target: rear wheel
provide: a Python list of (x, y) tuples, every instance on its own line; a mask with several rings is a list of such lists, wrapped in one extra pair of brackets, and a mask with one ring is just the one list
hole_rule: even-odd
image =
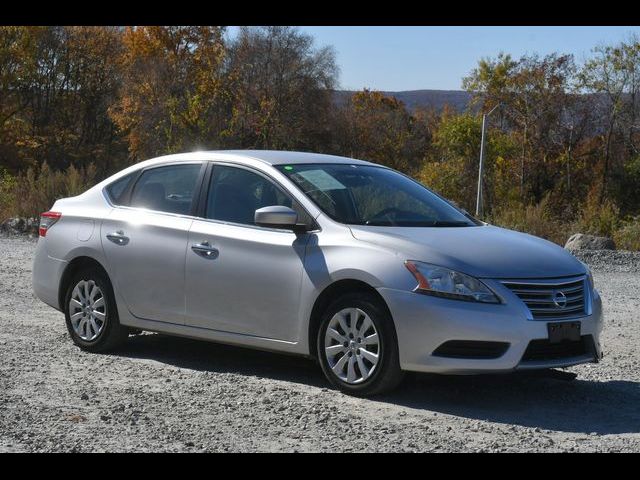
[(82, 349), (91, 352), (101, 352), (115, 349), (125, 341), (128, 335), (128, 330), (120, 325), (112, 287), (106, 275), (98, 269), (87, 269), (74, 274), (69, 284), (65, 298), (65, 315), (67, 328), (74, 343)]
[(389, 391), (397, 386), (404, 377), (399, 365), (397, 340), (393, 323), (386, 309), (375, 296), (367, 293), (354, 293), (342, 296), (333, 302), (324, 313), (317, 340), (318, 357), (323, 371), (330, 382), (345, 393), (361, 396), (375, 395)]

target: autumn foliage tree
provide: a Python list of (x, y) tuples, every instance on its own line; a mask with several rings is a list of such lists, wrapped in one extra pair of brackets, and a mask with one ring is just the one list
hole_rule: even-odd
[(576, 96), (572, 94), (572, 80), (576, 71), (572, 56), (551, 54), (541, 58), (536, 55), (524, 56), (515, 62), (509, 55), (500, 54), (496, 59), (482, 59), (471, 74), (463, 79), (463, 86), (474, 94), (474, 102), (480, 104), (481, 111), (487, 111), (497, 105), (501, 106), (496, 120), (502, 129), (509, 129), (520, 144), (519, 181), (522, 202), (539, 202), (548, 190), (557, 187), (556, 183), (565, 177), (559, 172), (562, 167), (556, 160), (559, 156), (559, 151), (578, 139), (577, 135), (581, 132), (578, 124), (582, 121), (574, 107)]
[(113, 61), (120, 53), (120, 34), (118, 29), (103, 27), (1, 27), (0, 32), (0, 130), (2, 134), (0, 141), (0, 166), (11, 169), (22, 169), (39, 164), (46, 160), (52, 168), (65, 168), (71, 164), (86, 165), (93, 162), (108, 171), (112, 158), (120, 156), (122, 141), (117, 137), (114, 127), (107, 114), (108, 107), (116, 100), (119, 84), (117, 71)]
[[(598, 197), (600, 201), (610, 193), (627, 203), (640, 207), (640, 201), (627, 195), (629, 183), (625, 177), (629, 176), (634, 180), (634, 173), (640, 158), (640, 127), (637, 123), (640, 113), (640, 38), (633, 36), (617, 45), (602, 45), (595, 48), (592, 56), (585, 64), (579, 73), (577, 81), (581, 89), (599, 99), (597, 110), (603, 120), (600, 132), (600, 157), (599, 168), (601, 177)], [(617, 177), (615, 186), (609, 185), (610, 177)]]
[(274, 27), (242, 28), (229, 47), (229, 69), (228, 74), (231, 105), (228, 127), (224, 134), (227, 143), (245, 148), (315, 150), (326, 149), (329, 131), (327, 122), (333, 103), (332, 93), (337, 81), (337, 69), (334, 52), (331, 47), (315, 48), (312, 37), (301, 33), (293, 27)]
[(498, 105), (488, 122), (483, 189), (485, 220), (545, 236), (561, 243), (570, 232), (583, 231), (616, 236), (622, 244), (634, 249), (640, 228), (640, 38), (632, 36), (617, 44), (597, 46), (580, 65), (572, 56), (556, 53), (515, 58), (507, 54), (482, 59), (461, 83), (473, 99), (466, 111), (409, 108), (394, 97), (377, 91), (336, 92), (339, 86), (335, 53), (330, 46), (317, 46), (312, 37), (293, 27), (243, 27), (231, 30), (221, 26), (150, 26), (128, 27), (0, 26), (0, 221), (10, 215), (32, 215), (61, 196), (70, 195), (129, 164), (158, 155), (198, 149), (273, 149), (315, 151), (372, 160), (409, 174), (472, 212), (476, 204), (481, 115)]
[(123, 51), (119, 59), (122, 78), (122, 85), (119, 98), (110, 110), (111, 117), (128, 143), (131, 159), (142, 159), (158, 155), (205, 146), (214, 147), (219, 146), (218, 138), (225, 127), (224, 112), (228, 94), (224, 81), (225, 75), (223, 67), (227, 52), (223, 36), (224, 27), (128, 27), (122, 35)]
[(408, 112), (403, 103), (392, 97), (386, 96), (380, 92), (365, 90), (354, 94), (336, 115), (335, 127), (336, 147), (338, 151), (349, 156), (367, 159), (409, 173), (414, 173), (418, 170), (425, 153), (429, 138), (429, 133), (424, 123), (417, 117)]

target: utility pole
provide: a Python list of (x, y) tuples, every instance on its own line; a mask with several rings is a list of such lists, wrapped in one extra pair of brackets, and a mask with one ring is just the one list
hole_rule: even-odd
[(483, 185), (482, 185), (485, 149), (485, 145), (486, 125), (487, 117), (501, 105), (500, 103), (495, 106), (487, 113), (483, 115), (482, 119), (481, 142), (480, 149), (479, 172), (478, 179), (477, 198), (476, 211), (475, 216), (479, 218), (482, 214), (483, 206)]

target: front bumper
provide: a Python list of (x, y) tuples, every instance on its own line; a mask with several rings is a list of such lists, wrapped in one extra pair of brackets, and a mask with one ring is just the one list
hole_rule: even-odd
[[(602, 356), (600, 333), (602, 329), (602, 310), (600, 295), (594, 290), (591, 296), (591, 314), (569, 321), (581, 323), (581, 333), (590, 344), (590, 349), (578, 355), (556, 358), (527, 360), (523, 358), (531, 341), (548, 339), (547, 325), (549, 321), (531, 320), (531, 315), (526, 305), (516, 297), (503, 289), (505, 304), (487, 304), (454, 300), (380, 287), (379, 292), (385, 300), (393, 317), (397, 333), (401, 368), (409, 371), (455, 374), (502, 373), (524, 369), (538, 369), (568, 366), (588, 362), (597, 362)], [(497, 358), (455, 358), (432, 355), (438, 347), (448, 341), (476, 341), (509, 343), (508, 348)], [(497, 290), (502, 288), (498, 285), (490, 285)]]

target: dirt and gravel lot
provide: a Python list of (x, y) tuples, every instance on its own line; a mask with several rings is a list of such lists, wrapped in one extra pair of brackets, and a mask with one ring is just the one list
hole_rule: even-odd
[(574, 382), (537, 374), (475, 377), (447, 377), (411, 374), (397, 392), (374, 400), (352, 398), (331, 389), (313, 361), (155, 334), (132, 336), (126, 348), (113, 355), (88, 355), (72, 345), (65, 328), (63, 315), (38, 301), (31, 290), (31, 264), (35, 243), (33, 239), (0, 237), (0, 451), (507, 451), (640, 451), (640, 255), (621, 252), (589, 253), (582, 255), (592, 266), (606, 309), (603, 362), (567, 369), (579, 375)]

